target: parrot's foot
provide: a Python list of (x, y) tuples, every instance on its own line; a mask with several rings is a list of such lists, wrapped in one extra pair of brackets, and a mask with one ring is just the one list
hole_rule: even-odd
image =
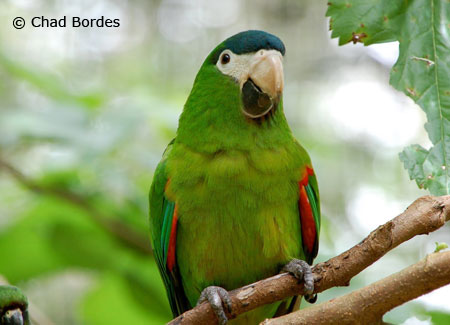
[(315, 298), (313, 294), (314, 288), (314, 279), (312, 273), (311, 266), (306, 262), (302, 260), (297, 259), (293, 259), (287, 264), (283, 267), (282, 271), (288, 272), (294, 275), (298, 279), (303, 281), (304, 283), (305, 294), (305, 298), (308, 302), (311, 301), (315, 302)]
[(228, 293), (224, 288), (216, 286), (209, 286), (203, 290), (197, 303), (198, 305), (206, 301), (208, 301), (217, 316), (219, 320), (219, 324), (223, 325), (227, 324), (228, 320), (223, 307), (224, 306), (226, 307), (228, 312), (231, 313), (232, 307), (232, 303)]
[(25, 323), (24, 322), (21, 310), (18, 307), (17, 309), (9, 310), (5, 313), (1, 319), (1, 324), (10, 325), (22, 325)]

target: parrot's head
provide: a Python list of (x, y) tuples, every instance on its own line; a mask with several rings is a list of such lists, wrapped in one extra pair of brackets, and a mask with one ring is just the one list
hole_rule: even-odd
[(285, 47), (281, 40), (277, 37), (267, 32), (252, 30), (239, 33), (227, 39), (215, 49), (207, 59), (207, 64), (213, 64), (217, 69), (217, 73), (223, 74), (223, 78), (228, 78), (232, 80), (239, 89), (242, 101), (241, 109), (243, 114), (250, 119), (258, 119), (268, 114), (277, 108), (283, 89), (283, 70), (282, 59), (285, 53)]
[[(177, 138), (185, 143), (197, 144), (206, 143), (205, 147), (214, 143), (210, 151), (224, 147), (243, 147), (248, 136), (274, 138), (276, 129), (288, 129), (282, 110), (282, 95), (284, 84), (283, 66), (282, 62), (285, 52), (285, 46), (279, 38), (267, 32), (255, 30), (249, 30), (237, 34), (227, 39), (217, 46), (207, 57), (201, 67), (196, 77), (193, 88), (185, 105), (180, 121)], [(199, 137), (192, 139), (195, 133)], [(252, 145), (248, 142), (246, 148)], [(271, 141), (265, 138), (264, 142)]]

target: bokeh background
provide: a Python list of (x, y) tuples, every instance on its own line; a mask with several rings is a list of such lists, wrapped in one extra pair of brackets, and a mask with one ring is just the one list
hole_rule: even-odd
[[(377, 226), (400, 213), (417, 197), (427, 194), (410, 181), (397, 156), (404, 146), (415, 143), (428, 147), (429, 141), (423, 128), (425, 115), (410, 99), (388, 86), (389, 71), (398, 54), (398, 43), (371, 46), (349, 45), (341, 47), (329, 37), (326, 1), (300, 0), (194, 1), (172, 0), (155, 1), (133, 0), (1, 0), (0, 5), (0, 274), (9, 282), (22, 288), (32, 303), (40, 324), (160, 324), (171, 319), (164, 289), (149, 247), (147, 195), (155, 168), (168, 142), (175, 136), (178, 118), (200, 65), (209, 52), (226, 37), (245, 29), (262, 29), (280, 36), (287, 48), (285, 63), (285, 112), (295, 135), (310, 153), (318, 176), (322, 199), (323, 221), (318, 262), (325, 260), (356, 244)], [(319, 302), (353, 290), (400, 270), (434, 251), (434, 242), (448, 239), (450, 229), (446, 227), (430, 235), (416, 238), (396, 249), (352, 280), (349, 287), (332, 289), (319, 295)], [(384, 320), (397, 324), (450, 324), (450, 288), (443, 288), (389, 312)], [(120, 19), (120, 28), (34, 28), (29, 25), (32, 17), (60, 18), (69, 17)], [(24, 17), (28, 24), (20, 31), (11, 26), (15, 16)]]

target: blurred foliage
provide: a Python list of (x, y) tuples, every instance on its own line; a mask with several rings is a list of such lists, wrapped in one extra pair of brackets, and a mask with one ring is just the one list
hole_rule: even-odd
[(63, 87), (61, 80), (50, 74), (43, 71), (37, 71), (13, 61), (2, 55), (0, 55), (0, 63), (7, 73), (13, 77), (27, 82), (38, 90), (43, 94), (57, 101), (70, 103), (91, 109), (99, 108), (103, 104), (104, 100), (103, 96), (101, 94), (97, 93), (82, 95), (73, 94)]
[(439, 311), (431, 311), (423, 314), (426, 316), (430, 316), (432, 324), (437, 325), (446, 325), (450, 323), (450, 315)]
[(450, 166), (450, 62), (448, 58), (450, 51), (449, 24), (450, 6), (447, 1), (436, 0), (428, 1), (424, 0), (402, 1), (379, 0), (365, 1), (338, 0), (330, 2), (327, 14), (330, 18), (330, 25), (333, 31), (331, 37), (339, 37), (339, 45), (351, 42), (361, 42), (367, 45), (398, 40), (400, 45), (399, 57), (391, 71), (390, 84), (413, 99), (425, 111), (428, 121), (425, 126), (433, 145), (429, 150), (425, 149), (419, 145), (413, 145), (405, 148), (400, 157), (409, 173), (411, 179), (415, 180), (420, 188), (428, 189), (434, 195), (450, 194), (449, 170)]
[[(324, 216), (318, 262), (325, 260), (360, 241), (375, 226), (398, 213), (422, 193), (411, 185), (396, 157), (397, 152), (410, 141), (427, 144), (421, 129), (422, 118), (410, 103), (384, 86), (390, 67), (372, 48), (341, 48), (330, 40), (324, 15), (327, 3), (313, 0), (182, 1), (176, 0), (104, 0), (50, 1), (4, 0), (0, 5), (0, 274), (22, 289), (32, 303), (56, 324), (160, 324), (170, 319), (171, 315), (163, 284), (150, 251), (147, 195), (155, 168), (166, 145), (175, 135), (178, 117), (200, 65), (211, 49), (228, 36), (246, 29), (264, 29), (281, 37), (287, 48), (285, 63), (285, 113), (295, 135), (311, 154), (318, 177)], [(433, 242), (446, 242), (448, 230), (444, 229), (425, 239), (417, 239), (400, 247), (354, 279), (349, 288), (334, 288), (320, 295), (319, 302), (347, 292), (392, 273), (416, 261), (434, 249)], [(36, 15), (97, 17), (102, 15), (121, 18), (120, 29), (31, 28), (28, 24), (23, 30), (12, 30), (11, 21), (16, 15), (28, 19)], [(421, 302), (395, 309), (386, 320), (399, 324), (413, 314), (421, 314)], [(389, 124), (383, 119), (388, 115), (415, 122)], [(362, 106), (380, 102), (386, 100), (373, 114)], [(375, 119), (385, 106), (388, 110), (381, 119)], [(351, 95), (345, 92), (345, 86), (351, 86)]]

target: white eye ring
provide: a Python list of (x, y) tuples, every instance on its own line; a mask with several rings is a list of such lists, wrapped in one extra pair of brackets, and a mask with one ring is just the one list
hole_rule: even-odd
[(222, 52), (219, 57), (219, 64), (222, 66), (224, 66), (231, 62), (232, 57), (232, 55), (231, 51), (227, 50), (226, 50)]

